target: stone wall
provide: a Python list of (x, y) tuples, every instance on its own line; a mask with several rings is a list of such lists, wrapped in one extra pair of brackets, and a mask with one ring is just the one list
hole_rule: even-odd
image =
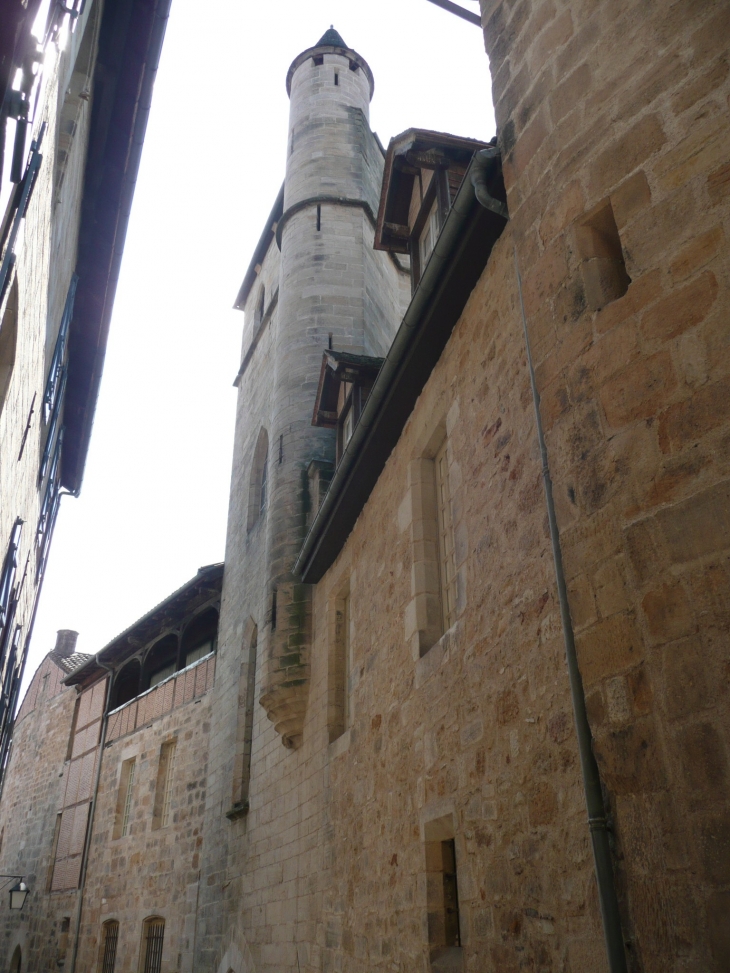
[[(525, 304), (543, 407), (573, 618), (595, 745), (614, 820), (625, 930), (636, 970), (725, 970), (730, 960), (727, 917), (730, 874), (727, 825), (730, 794), (728, 695), (728, 572), (730, 493), (728, 437), (728, 123), (727, 4), (718, 3), (486, 3), (482, 7), (510, 210), (525, 287)], [(630, 285), (622, 298), (604, 292), (598, 269), (608, 255), (595, 219), (610, 204)]]
[(15, 725), (10, 761), (0, 807), (0, 874), (22, 874), (31, 894), (22, 912), (12, 912), (8, 909), (7, 890), (14, 882), (8, 881), (4, 890), (0, 915), (0, 969), (9, 969), (11, 957), (17, 945), (21, 947), (24, 970), (52, 970), (65, 960), (69, 942), (68, 934), (77, 901), (77, 892), (65, 892), (50, 896), (58, 809), (63, 805), (68, 751), (77, 693), (61, 685), (66, 674), (48, 655), (38, 668), (30, 684)]
[[(195, 938), (195, 919), (199, 893), (202, 828), (206, 799), (211, 693), (183, 703), (164, 715), (148, 710), (145, 724), (108, 742), (105, 747), (87, 869), (77, 970), (96, 970), (103, 923), (111, 918), (120, 922), (115, 973), (137, 973), (145, 918), (156, 915), (165, 919), (162, 970), (192, 973)], [(161, 817), (166, 775), (160, 769), (163, 746), (174, 743), (168, 823)], [(134, 759), (135, 771), (128, 817), (128, 834), (120, 834), (126, 794), (123, 764)], [(203, 660), (185, 673), (202, 673), (204, 682), (215, 661)], [(159, 688), (177, 682), (173, 678)]]
[[(0, 309), (0, 324), (11, 323), (4, 318), (10, 302), (17, 302), (17, 334), (12, 372), (4, 401), (0, 401), (0, 438), (3, 460), (0, 464), (0, 565), (5, 558), (16, 517), (23, 520), (19, 551), (17, 583), (24, 577), (15, 621), (21, 628), (17, 668), (25, 651), (42, 572), (36, 534), (43, 495), (43, 484), (39, 482), (39, 468), (48, 428), (43, 419), (43, 399), (47, 376), (76, 259), (77, 239), (91, 108), (88, 96), (78, 99), (73, 119), (66, 117), (66, 128), (62, 131), (64, 105), (69, 105), (67, 91), (78, 88), (88, 79), (95, 51), (99, 3), (89, 3), (62, 52), (52, 42), (45, 53), (32, 136), (37, 139), (44, 124), (46, 128), (40, 150), (43, 157), (29, 205), (17, 239), (15, 268)], [(1, 186), (3, 214), (13, 187), (7, 182)], [(64, 193), (55, 190), (61, 164), (64, 172)], [(1, 674), (6, 688), (12, 681)]]

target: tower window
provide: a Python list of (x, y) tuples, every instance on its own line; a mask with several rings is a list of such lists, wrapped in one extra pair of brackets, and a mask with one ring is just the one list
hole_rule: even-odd
[(322, 205), (318, 204), (316, 210), (316, 228), (319, 232), (321, 228), (321, 206)]
[(335, 70), (334, 77), (334, 82), (335, 86), (339, 86), (339, 73)]
[(268, 436), (266, 429), (261, 428), (254, 452), (249, 491), (247, 529), (251, 530), (258, 522), (266, 507), (268, 491)]
[(314, 66), (321, 66), (323, 63), (323, 55), (317, 55), (313, 56), (312, 61)]

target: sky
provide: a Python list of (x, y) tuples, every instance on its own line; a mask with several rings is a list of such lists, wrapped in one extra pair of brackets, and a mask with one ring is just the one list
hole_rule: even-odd
[[(280, 0), (276, 3), (245, 0), (174, 0), (157, 78), (114, 309), (104, 374), (80, 498), (65, 497), (61, 505), (24, 679), (24, 688), (61, 628), (78, 630), (77, 651), (94, 653), (207, 564), (223, 560), (237, 390), (231, 386), (240, 364), (243, 314), (231, 307), (284, 175), (289, 107), (284, 83), (290, 62), (303, 50), (314, 45), (331, 23), (368, 62), (376, 78), (370, 123), (383, 143), (409, 127), (427, 128), (487, 140), (495, 133), (488, 65), (480, 29), (423, 0)], [(475, 0), (461, 0), (462, 5), (478, 13)]]

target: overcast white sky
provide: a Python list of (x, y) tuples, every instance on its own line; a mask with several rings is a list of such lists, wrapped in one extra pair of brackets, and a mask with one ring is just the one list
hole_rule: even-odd
[[(346, 42), (368, 60), (376, 78), (370, 123), (386, 146), (389, 139), (412, 125), (484, 139), (494, 134), (488, 66), (480, 29), (423, 0), (260, 0), (173, 0), (127, 239), (95, 425), (81, 496), (62, 501), (24, 682), (28, 681), (62, 627), (79, 630), (78, 650), (93, 653), (207, 564), (223, 560), (236, 392), (231, 384), (239, 366), (243, 315), (231, 306), (284, 174), (288, 116), (285, 76), (290, 62), (334, 24)], [(479, 11), (474, 0), (461, 0), (463, 6)]]

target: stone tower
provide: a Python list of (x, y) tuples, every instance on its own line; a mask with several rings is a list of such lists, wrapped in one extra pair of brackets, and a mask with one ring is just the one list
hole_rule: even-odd
[(245, 313), (241, 363), (236, 380), (238, 399), (219, 636), (218, 667), (214, 692), (206, 817), (200, 907), (203, 924), (197, 943), (198, 968), (207, 968), (238, 929), (240, 949), (251, 931), (241, 929), (239, 910), (248, 890), (242, 878), (222, 885), (224, 874), (246, 875), (252, 866), (251, 832), (260, 806), (281, 795), (273, 768), (282, 770), (294, 791), (310, 773), (301, 745), (305, 721), (317, 710), (311, 703), (311, 591), (294, 578), (293, 569), (314, 499), (308, 494), (310, 468), (332, 469), (335, 457), (335, 431), (311, 425), (323, 354), (329, 348), (378, 356), (386, 355), (410, 295), (410, 274), (387, 254), (372, 249), (385, 152), (367, 122), (374, 77), (367, 63), (332, 29), (294, 60), (286, 80), (291, 101), (285, 180), (248, 267), (235, 305)]
[(266, 535), (267, 551), (265, 571), (268, 639), (260, 700), (287, 747), (296, 746), (301, 736), (307, 697), (309, 604), (308, 589), (296, 583), (291, 572), (305, 532), (307, 510), (312, 500), (307, 494), (307, 467), (314, 461), (330, 465), (334, 458), (333, 431), (314, 428), (311, 423), (313, 401), (324, 349), (330, 346), (343, 351), (385, 355), (399, 318), (396, 267), (371, 247), (383, 157), (369, 127), (369, 105), (375, 83), (369, 66), (331, 27), (315, 46), (296, 57), (286, 77), (290, 104), (287, 162), (282, 211), (274, 234), (280, 251), (277, 324), (271, 340), (269, 427), (269, 490)]

